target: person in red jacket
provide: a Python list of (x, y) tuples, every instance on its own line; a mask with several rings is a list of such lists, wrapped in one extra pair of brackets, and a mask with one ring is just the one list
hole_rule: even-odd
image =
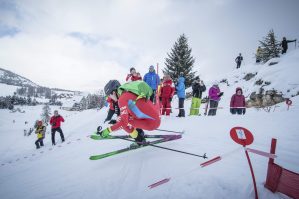
[(132, 67), (130, 70), (130, 74), (128, 74), (126, 78), (126, 82), (134, 81), (141, 80), (142, 80), (142, 78), (139, 72), (138, 74), (135, 69), (135, 68)]
[(231, 97), (230, 108), (230, 112), (233, 114), (237, 114), (241, 115), (242, 114), (244, 115), (246, 111), (245, 102), (245, 98), (242, 92), (242, 90), (239, 86), (237, 89), (236, 87), (236, 93)]
[(64, 122), (65, 121), (63, 117), (60, 115), (59, 115), (57, 110), (54, 111), (54, 116), (51, 117), (50, 122), (51, 127), (52, 125), (51, 133), (52, 145), (53, 145), (57, 144), (55, 142), (55, 134), (57, 130), (60, 134), (62, 142), (66, 141), (65, 140), (64, 135), (61, 128), (61, 122)]
[(164, 115), (169, 116), (171, 111), (171, 104), (172, 98), (174, 94), (175, 90), (171, 83), (173, 83), (171, 77), (169, 75), (165, 75), (164, 77), (164, 81), (163, 81), (161, 89), (160, 94), (162, 105), (162, 115)]
[(109, 109), (108, 114), (104, 122), (105, 123), (106, 121), (110, 121), (109, 124), (111, 124), (115, 123), (115, 120), (111, 120), (114, 114), (117, 114), (118, 117), (120, 115), (120, 111), (119, 110), (117, 98), (115, 98), (112, 96), (113, 97), (109, 96), (108, 95), (107, 101), (109, 104)]

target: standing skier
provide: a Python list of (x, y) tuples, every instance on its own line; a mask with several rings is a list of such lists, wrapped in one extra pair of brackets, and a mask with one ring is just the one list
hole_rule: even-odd
[(36, 127), (35, 125), (36, 131), (35, 129), (35, 134), (37, 134), (37, 140), (35, 141), (36, 149), (38, 149), (43, 146), (44, 146), (43, 141), (43, 140), (45, 137), (46, 127), (44, 126), (42, 121), (38, 121)]
[(180, 76), (178, 79), (178, 82), (176, 87), (177, 95), (179, 99), (179, 113), (177, 117), (185, 117), (184, 103), (185, 97), (185, 77), (184, 79), (183, 74), (181, 71)]
[(282, 54), (285, 54), (287, 51), (288, 47), (288, 43), (295, 42), (297, 41), (297, 39), (293, 40), (286, 40), (286, 37), (283, 37), (283, 39), (281, 43), (282, 50)]
[(153, 92), (152, 96), (150, 98), (151, 101), (154, 102), (155, 102), (155, 98), (157, 89), (159, 84), (160, 84), (160, 78), (158, 74), (157, 75), (154, 68), (155, 67), (151, 65), (149, 68), (149, 72), (144, 75), (143, 81), (144, 81), (152, 88)]
[(60, 115), (59, 115), (57, 110), (54, 111), (54, 116), (52, 116), (50, 120), (50, 124), (52, 127), (51, 131), (51, 135), (52, 145), (53, 145), (57, 144), (55, 142), (55, 134), (57, 130), (60, 134), (62, 142), (64, 142), (65, 141), (63, 132), (62, 131), (61, 126), (61, 122), (64, 122), (65, 121), (63, 117)]
[(199, 78), (199, 76), (197, 76), (194, 81), (193, 85), (192, 86), (192, 102), (190, 110), (190, 115), (200, 115), (199, 108), (200, 110), (202, 94), (205, 90), (206, 92), (206, 87), (203, 82)]
[(172, 80), (170, 76), (171, 75), (165, 75), (164, 78), (164, 80), (161, 87), (160, 94), (161, 99), (162, 103), (162, 115), (164, 115), (169, 116), (171, 111), (171, 103), (174, 93), (175, 90), (173, 86), (172, 85)]
[(256, 51), (256, 63), (260, 63), (262, 54), (262, 50), (260, 46), (258, 46), (258, 49)]
[(237, 89), (236, 87), (236, 93), (231, 97), (230, 106), (230, 111), (232, 114), (236, 114), (237, 113), (239, 115), (243, 114), (244, 115), (246, 111), (245, 104), (245, 98), (242, 92), (242, 90), (239, 86)]
[(223, 94), (223, 92), (220, 92), (220, 90), (218, 86), (218, 84), (216, 81), (211, 88), (209, 90), (209, 96), (210, 106), (208, 114), (210, 116), (215, 116), (217, 111), (218, 105), (219, 102), (221, 98), (220, 98)]
[(243, 58), (241, 54), (241, 53), (238, 54), (240, 55), (236, 57), (235, 61), (237, 64), (237, 69), (240, 68), (241, 64), (243, 60)]
[(159, 110), (156, 109), (153, 104), (148, 98), (152, 95), (152, 90), (145, 82), (141, 81), (136, 81), (127, 83), (121, 86), (117, 80), (111, 80), (105, 85), (104, 90), (106, 95), (111, 97), (115, 97), (118, 99), (118, 103), (120, 110), (120, 116), (115, 124), (101, 131), (96, 132), (104, 138), (108, 137), (111, 132), (116, 131), (122, 129), (129, 133), (130, 137), (134, 138), (139, 145), (145, 142), (144, 133), (142, 129), (149, 130), (153, 130), (159, 127), (160, 123)]

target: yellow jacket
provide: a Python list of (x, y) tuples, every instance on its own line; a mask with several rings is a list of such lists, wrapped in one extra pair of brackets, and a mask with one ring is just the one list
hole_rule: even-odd
[(40, 138), (44, 138), (45, 137), (46, 127), (44, 126), (37, 126), (36, 129), (35, 133), (37, 134), (37, 138), (39, 139)]

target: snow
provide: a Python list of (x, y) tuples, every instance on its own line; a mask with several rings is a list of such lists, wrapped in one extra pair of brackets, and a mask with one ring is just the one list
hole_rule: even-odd
[[(269, 112), (259, 109), (247, 109), (246, 115), (238, 116), (230, 114), (228, 109), (230, 97), (237, 86), (241, 86), (245, 92), (245, 96), (251, 92), (254, 87), (253, 79), (249, 81), (241, 80), (247, 72), (258, 72), (257, 78), (261, 77), (272, 82), (269, 86), (278, 86), (285, 94), (289, 83), (297, 81), (298, 70), (293, 62), (298, 62), (298, 51), (294, 51), (279, 59), (279, 64), (270, 66), (249, 64), (222, 77), (228, 78), (231, 87), (220, 83), (220, 88), (225, 94), (218, 105), (224, 109), (219, 109), (216, 117), (198, 116), (189, 116), (182, 118), (177, 118), (178, 110), (174, 109), (170, 117), (162, 116), (161, 129), (176, 130), (185, 130), (182, 139), (160, 144), (162, 146), (197, 154), (201, 155), (207, 153), (209, 160), (217, 156), (222, 156), (223, 160), (201, 169), (200, 164), (206, 161), (204, 159), (148, 146), (137, 150), (95, 161), (88, 160), (90, 155), (101, 154), (126, 147), (131, 143), (123, 140), (108, 140), (96, 141), (88, 138), (95, 130), (98, 125), (102, 125), (107, 114), (107, 107), (100, 110), (88, 110), (80, 112), (70, 112), (51, 106), (52, 113), (56, 108), (66, 121), (61, 125), (67, 142), (61, 143), (60, 136), (56, 133), (57, 146), (51, 146), (50, 130), (48, 125), (44, 148), (36, 150), (34, 143), (36, 139), (35, 133), (28, 137), (23, 137), (23, 130), (32, 127), (35, 120), (39, 119), (43, 106), (28, 106), (20, 107), (26, 113), (12, 113), (8, 110), (0, 110), (0, 196), (5, 199), (70, 198), (185, 198), (254, 198), (254, 191), (250, 172), (243, 148), (232, 140), (229, 133), (231, 128), (239, 126), (249, 129), (254, 134), (254, 142), (247, 147), (263, 151), (269, 152), (272, 137), (278, 139), (276, 153), (278, 157), (275, 162), (287, 169), (299, 173), (298, 121), (299, 103), (299, 96), (292, 97), (293, 104), (288, 111), (285, 103), (280, 103)], [(288, 198), (280, 193), (273, 193), (264, 188), (267, 171), (268, 158), (249, 153), (255, 174), (259, 198), (266, 199)], [(147, 186), (166, 178), (170, 178), (169, 182), (150, 190)], [(191, 100), (186, 100), (185, 105), (186, 115), (188, 115)], [(291, 93), (298, 91), (298, 86), (293, 86)], [(124, 135), (124, 131), (114, 132), (114, 135)], [(147, 134), (168, 134), (156, 131)], [(177, 100), (173, 99), (173, 107), (177, 107)], [(201, 114), (205, 105), (202, 105)], [(282, 79), (288, 77), (288, 81)]]
[(21, 87), (17, 86), (9, 85), (1, 83), (0, 84), (0, 89), (1, 93), (0, 91), (0, 96), (7, 96), (11, 95), (10, 96), (14, 95), (14, 91), (15, 93), (17, 89)]

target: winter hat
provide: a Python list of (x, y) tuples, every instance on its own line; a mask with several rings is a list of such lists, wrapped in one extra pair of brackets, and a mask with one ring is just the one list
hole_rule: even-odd
[(197, 76), (196, 75), (195, 80), (200, 80), (199, 76)]
[(40, 120), (36, 123), (40, 126), (42, 125), (42, 121)]
[(154, 66), (152, 64), (149, 68), (149, 70), (154, 70)]
[(131, 67), (130, 70), (131, 73), (134, 69), (136, 71), (134, 67)]
[(243, 95), (242, 89), (243, 88), (237, 87), (236, 89), (236, 93), (240, 90)]

